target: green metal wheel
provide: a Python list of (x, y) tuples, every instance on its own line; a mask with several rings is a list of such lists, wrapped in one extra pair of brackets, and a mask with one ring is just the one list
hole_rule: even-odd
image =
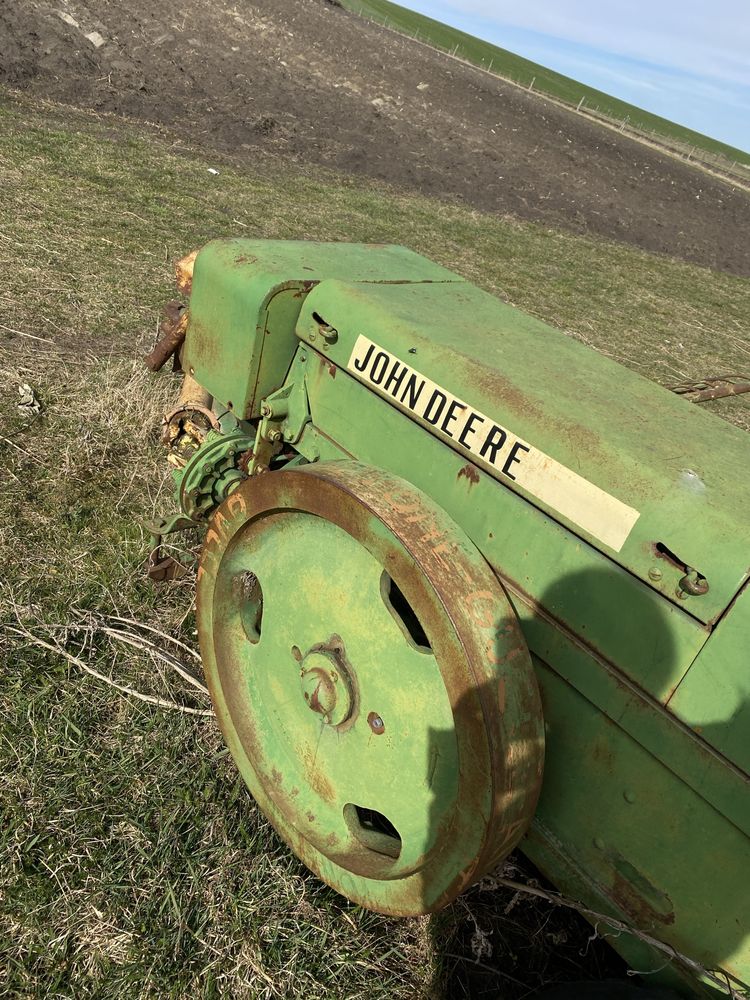
[(404, 480), (353, 462), (331, 462), (267, 474), (247, 480), (218, 510), (209, 526), (198, 575), (198, 620), (201, 649), (217, 717), (230, 749), (253, 796), (284, 839), (314, 872), (348, 898), (379, 912), (404, 915), (437, 910), (501, 860), (518, 843), (534, 812), (541, 780), (543, 744), (541, 707), (528, 652), (506, 593), (478, 551), (442, 509)]

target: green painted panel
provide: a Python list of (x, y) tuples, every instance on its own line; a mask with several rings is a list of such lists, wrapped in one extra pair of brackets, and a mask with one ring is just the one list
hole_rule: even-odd
[[(555, 465), (545, 500), (521, 487), (519, 467), (509, 463), (519, 476), (497, 474), (506, 489), (519, 493), (700, 620), (708, 623), (722, 612), (746, 578), (750, 551), (750, 530), (745, 513), (750, 506), (750, 482), (736, 471), (749, 466), (748, 435), (471, 285), (350, 286), (331, 280), (318, 285), (305, 300), (297, 333), (309, 343), (318, 329), (313, 312), (338, 330), (338, 339), (325, 352), (341, 369), (363, 356), (354, 350), (359, 338), (369, 338), (390, 355), (376, 374), (390, 403), (405, 408), (409, 401), (406, 383), (395, 378), (395, 365), (405, 363), (468, 406), (447, 430), (435, 429), (425, 415), (420, 423), (474, 463), (478, 463), (457, 440), (467, 413), (478, 412), (507, 434), (506, 452), (514, 438), (524, 440)], [(568, 486), (560, 480), (560, 465), (571, 476), (603, 491), (607, 503), (640, 513), (620, 551), (564, 514)], [(675, 591), (685, 571), (654, 550), (658, 542), (709, 580), (709, 593), (679, 601)], [(602, 496), (583, 497), (580, 518), (587, 520), (587, 498), (593, 506)], [(526, 461), (525, 448), (513, 458)], [(371, 366), (359, 378), (370, 378)]]
[(750, 649), (748, 641), (750, 634), (750, 587), (746, 586), (713, 633), (710, 640), (677, 689), (669, 703), (670, 710), (744, 770), (750, 774)]
[[(563, 852), (616, 907), (642, 929), (709, 967), (723, 967), (743, 982), (750, 983), (750, 896), (746, 890), (746, 873), (750, 868), (750, 841), (673, 775), (616, 724), (605, 718), (576, 691), (547, 667), (537, 662), (545, 712), (547, 748), (544, 785), (537, 813), (539, 829), (551, 831)], [(537, 856), (534, 831), (521, 847), (534, 860)], [(655, 967), (664, 965), (663, 955)]]
[(352, 282), (446, 281), (462, 282), (457, 275), (402, 247), (286, 241), (227, 239), (210, 242), (200, 251), (195, 261), (188, 328), (183, 361), (185, 367), (193, 370), (198, 381), (240, 418), (257, 416), (260, 398), (283, 382), (294, 348), (294, 325), (305, 294), (321, 279), (334, 276)]

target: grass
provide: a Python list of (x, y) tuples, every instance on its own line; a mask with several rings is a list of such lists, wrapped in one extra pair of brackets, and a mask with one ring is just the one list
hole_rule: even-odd
[[(188, 148), (164, 133), (139, 131), (121, 120), (0, 94), (0, 378), (0, 566), (0, 716), (0, 957), (1, 995), (12, 997), (410, 998), (481, 996), (484, 988), (511, 999), (548, 980), (592, 974), (607, 957), (580, 957), (589, 932), (580, 924), (476, 889), (436, 920), (396, 921), (366, 913), (316, 882), (280, 843), (244, 790), (211, 719), (184, 716), (129, 699), (11, 632), (18, 619), (38, 636), (51, 631), (92, 665), (146, 691), (201, 706), (201, 696), (175, 683), (144, 652), (123, 650), (100, 636), (85, 639), (71, 610), (125, 614), (194, 644), (191, 587), (174, 583), (156, 589), (143, 579), (148, 540), (138, 521), (171, 508), (170, 481), (158, 441), (159, 414), (178, 388), (173, 375), (148, 376), (138, 360), (153, 341), (160, 305), (172, 295), (171, 262), (218, 234), (404, 242), (662, 383), (747, 366), (748, 350), (741, 336), (750, 315), (750, 282), (617, 245), (489, 216), (318, 170), (312, 174), (260, 155), (245, 165)], [(30, 383), (43, 406), (39, 417), (22, 416), (16, 405), (20, 383)], [(740, 397), (714, 408), (748, 428), (750, 408)]]
[(586, 107), (619, 122), (627, 118), (630, 125), (686, 146), (695, 148), (750, 167), (750, 153), (736, 148), (625, 102), (500, 47), (387, 0), (342, 0), (342, 5), (352, 11), (439, 48), (467, 61), (528, 87), (533, 81), (534, 90), (575, 106), (584, 98)]

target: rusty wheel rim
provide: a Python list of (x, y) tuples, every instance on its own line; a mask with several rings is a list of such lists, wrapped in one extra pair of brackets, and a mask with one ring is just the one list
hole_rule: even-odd
[(498, 862), (515, 846), (531, 819), (538, 798), (543, 752), (541, 710), (528, 652), (505, 592), (477, 550), (441, 509), (404, 480), (353, 462), (333, 462), (280, 472), (246, 481), (219, 510), (209, 526), (198, 575), (198, 625), (207, 678), (221, 729), (249, 789), (283, 838), (313, 871), (348, 898), (383, 913), (414, 914), (439, 909)]

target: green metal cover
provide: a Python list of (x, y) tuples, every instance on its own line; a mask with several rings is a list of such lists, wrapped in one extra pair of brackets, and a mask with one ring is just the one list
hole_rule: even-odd
[[(458, 441), (468, 412), (484, 415), (483, 435), (492, 422), (508, 434), (503, 459), (495, 477), (702, 622), (711, 623), (722, 613), (747, 577), (750, 554), (750, 485), (741, 471), (747, 468), (747, 439), (745, 433), (469, 284), (352, 285), (329, 279), (319, 284), (306, 298), (297, 326), (300, 338), (314, 345), (321, 318), (339, 332), (325, 355), (481, 468), (487, 468)], [(417, 412), (434, 387), (460, 402), (444, 430), (447, 404), (437, 425)], [(681, 600), (675, 591), (685, 571), (675, 564), (669, 553), (708, 579), (709, 593)], [(428, 386), (419, 405), (410, 412), (407, 382), (390, 378), (398, 362), (427, 377)], [(543, 497), (522, 487), (520, 471), (528, 457), (528, 445), (538, 452), (535, 484), (541, 482), (548, 491)], [(564, 512), (569, 490), (578, 488), (576, 519)], [(513, 440), (523, 442), (512, 456), (509, 449)], [(388, 361), (376, 363), (384, 351)], [(588, 517), (594, 527), (582, 526)]]
[(293, 328), (306, 293), (323, 278), (337, 277), (349, 282), (462, 281), (460, 277), (403, 247), (287, 241), (272, 242), (238, 239), (218, 239), (206, 245), (197, 255), (194, 267), (188, 327), (182, 364), (201, 384), (240, 418), (257, 416), (260, 399), (283, 384), (296, 343)]

